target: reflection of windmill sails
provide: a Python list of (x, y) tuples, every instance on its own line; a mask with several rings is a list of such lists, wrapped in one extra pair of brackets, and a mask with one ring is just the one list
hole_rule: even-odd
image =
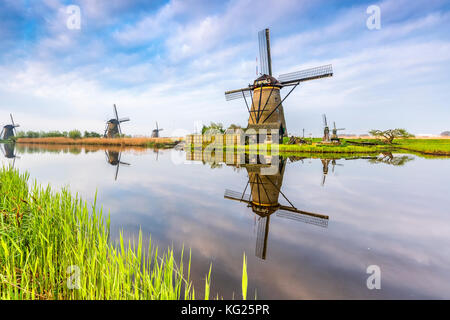
[(343, 164), (340, 164), (336, 163), (336, 159), (321, 159), (321, 160), (323, 167), (323, 171), (322, 186), (326, 185), (325, 184), (326, 178), (329, 171), (329, 165), (331, 161), (332, 169), (333, 174), (335, 170), (335, 166), (343, 166)]
[[(256, 252), (256, 256), (262, 259), (266, 258), (267, 245), (270, 219), (270, 216), (275, 212), (280, 217), (324, 227), (328, 227), (328, 216), (304, 211), (297, 209), (285, 195), (281, 190), (282, 183), (286, 161), (280, 158), (280, 165), (277, 174), (267, 175), (262, 174), (261, 169), (264, 165), (257, 164), (253, 165), (245, 165), (248, 172), (249, 180), (242, 194), (236, 191), (226, 190), (224, 197), (231, 200), (247, 203), (248, 207), (251, 207), (253, 212), (259, 216), (257, 236)], [(279, 204), (279, 194), (289, 203), (289, 206)], [(250, 194), (246, 194), (247, 189), (250, 184)]]
[(16, 158), (20, 158), (19, 159), (21, 158), (17, 156), (15, 152), (15, 144), (11, 144), (10, 143), (6, 144), (2, 144), (0, 148), (5, 158), (9, 159), (13, 159), (12, 167), (14, 168)]
[(116, 166), (115, 179), (117, 181), (120, 165), (123, 165), (130, 166), (130, 164), (125, 162), (122, 162), (121, 159), (121, 152), (108, 150), (105, 152), (107, 158), (107, 162), (113, 166)]

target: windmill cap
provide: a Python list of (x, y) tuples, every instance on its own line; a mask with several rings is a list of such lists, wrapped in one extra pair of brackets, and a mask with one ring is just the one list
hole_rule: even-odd
[(269, 75), (264, 74), (256, 79), (254, 82), (254, 84), (255, 86), (268, 85), (280, 86), (281, 88), (281, 83), (275, 78)]

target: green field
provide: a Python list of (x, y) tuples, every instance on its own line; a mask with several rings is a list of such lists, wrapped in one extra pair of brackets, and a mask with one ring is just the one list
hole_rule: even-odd
[[(89, 205), (65, 189), (54, 193), (49, 187), (44, 188), (35, 183), (31, 188), (28, 183), (29, 176), (9, 168), (1, 168), (0, 176), (0, 299), (168, 299), (196, 299), (195, 292), (190, 279), (190, 254), (187, 266), (183, 266), (183, 254), (177, 261), (171, 249), (161, 252), (150, 244), (145, 250), (141, 234), (137, 243), (125, 243), (121, 235), (118, 243), (112, 244), (109, 239), (109, 219), (104, 218), (102, 212), (95, 204)], [(245, 259), (244, 255), (242, 286), (242, 295), (246, 298), (247, 279)], [(206, 277), (203, 299), (208, 299), (210, 294), (210, 273)]]

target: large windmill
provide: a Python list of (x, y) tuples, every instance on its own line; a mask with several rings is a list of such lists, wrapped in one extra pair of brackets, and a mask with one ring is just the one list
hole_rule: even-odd
[(113, 166), (116, 166), (115, 176), (115, 180), (117, 180), (119, 171), (120, 165), (123, 165), (130, 166), (130, 164), (125, 162), (122, 162), (121, 159), (121, 152), (108, 150), (109, 151), (105, 151), (106, 156), (107, 160), (108, 163)]
[(153, 130), (151, 136), (152, 138), (156, 138), (160, 137), (159, 132), (165, 130), (161, 128), (161, 130), (158, 126), (158, 124), (156, 121), (156, 129)]
[[(292, 92), (302, 82), (333, 76), (332, 64), (281, 75), (277, 79), (272, 76), (272, 67), (270, 43), (269, 28), (258, 32), (259, 42), (261, 76), (256, 79), (253, 83), (244, 88), (225, 92), (226, 101), (242, 98), (244, 99), (249, 113), (248, 129), (254, 129), (257, 135), (261, 129), (270, 131), (266, 140), (271, 140), (271, 131), (276, 129), (281, 143), (283, 137), (287, 137), (287, 131), (284, 110), (282, 104), (285, 100)], [(280, 90), (285, 87), (292, 87), (285, 97), (281, 100)], [(251, 98), (251, 106), (248, 105), (247, 98)]]
[[(276, 212), (278, 217), (286, 218), (327, 228), (329, 216), (304, 211), (297, 209), (281, 190), (286, 160), (279, 158), (279, 165), (277, 174), (267, 175), (263, 174), (262, 168), (267, 167), (267, 164), (254, 164), (242, 165), (247, 169), (249, 180), (243, 192), (225, 190), (224, 198), (246, 203), (258, 217), (258, 224), (257, 239), (255, 255), (262, 259), (266, 258), (269, 227), (271, 215)], [(279, 200), (280, 193), (290, 205), (280, 205)], [(249, 194), (245, 194), (249, 185), (251, 190)]]
[(5, 125), (2, 130), (0, 134), (0, 138), (3, 140), (7, 140), (10, 138), (15, 136), (16, 134), (16, 129), (14, 128), (20, 127), (20, 125), (15, 123), (13, 118), (12, 114), (10, 114), (11, 122), (11, 124)]
[(126, 122), (131, 120), (128, 118), (119, 118), (116, 106), (114, 103), (113, 107), (115, 118), (113, 118), (107, 121), (105, 130), (104, 137), (111, 138), (117, 137), (119, 134), (122, 135), (121, 124), (121, 123)]

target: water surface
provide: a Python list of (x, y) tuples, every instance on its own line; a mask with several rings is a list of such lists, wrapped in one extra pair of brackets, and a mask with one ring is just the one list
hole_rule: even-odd
[[(304, 159), (291, 157), (280, 162), (279, 171), (268, 180), (260, 171), (263, 166), (256, 163), (238, 166), (208, 161), (191, 161), (185, 159), (200, 159), (196, 155), (174, 150), (132, 150), (61, 147), (19, 147), (12, 150), (3, 149), (2, 163), (11, 164), (23, 171), (28, 171), (32, 178), (43, 184), (49, 184), (56, 189), (67, 186), (88, 201), (92, 201), (97, 190), (97, 203), (102, 204), (105, 212), (110, 212), (112, 239), (117, 239), (121, 230), (127, 239), (134, 239), (140, 230), (162, 249), (171, 246), (180, 254), (182, 246), (192, 249), (192, 278), (200, 294), (204, 279), (212, 262), (212, 291), (228, 299), (240, 294), (243, 252), (248, 256), (249, 296), (264, 299), (450, 298), (450, 236), (449, 185), (450, 159), (426, 159), (411, 155), (380, 155), (373, 159)], [(381, 268), (381, 290), (368, 290), (366, 268), (375, 264)], [(268, 202), (264, 194), (282, 206), (262, 208)], [(327, 216), (328, 220), (300, 213), (309, 212)], [(251, 195), (259, 207), (246, 202)], [(262, 188), (256, 202), (258, 182)]]

